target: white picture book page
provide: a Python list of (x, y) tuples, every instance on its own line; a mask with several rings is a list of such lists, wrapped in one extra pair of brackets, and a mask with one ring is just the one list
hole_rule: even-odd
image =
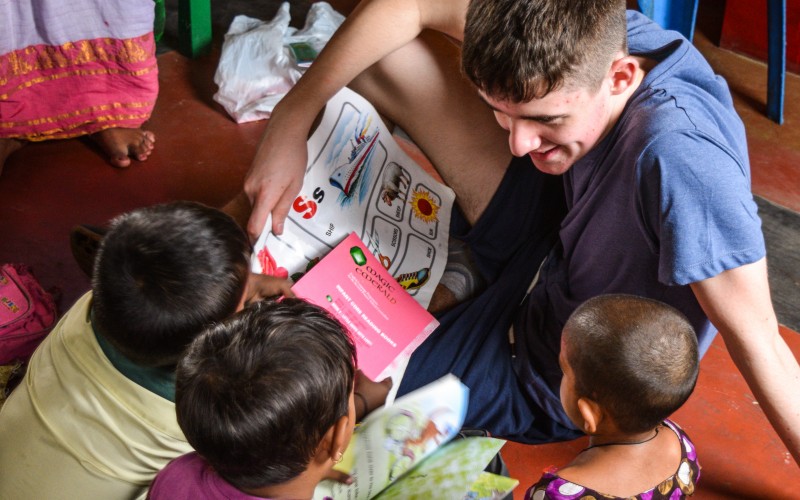
[(370, 103), (349, 89), (343, 89), (329, 101), (320, 124), (308, 141), (308, 164), (302, 188), (292, 205), (281, 236), (273, 235), (269, 219), (255, 246), (251, 265), (254, 272), (289, 277), (295, 281), (350, 233), (355, 232), (389, 272), (422, 306), (427, 306), (446, 265), (450, 218), (455, 196), (452, 190), (436, 180), (408, 156), (397, 143)]

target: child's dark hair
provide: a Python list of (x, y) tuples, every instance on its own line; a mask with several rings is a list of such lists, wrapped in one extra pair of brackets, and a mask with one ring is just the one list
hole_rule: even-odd
[(356, 359), (354, 343), (344, 327), (324, 310), (303, 300), (286, 298), (280, 302), (268, 301), (255, 303), (223, 323), (209, 328), (192, 343), (177, 369), (176, 404), (178, 421), (188, 441), (215, 469), (221, 477), (240, 489), (253, 489), (282, 483), (294, 478), (306, 469), (326, 432), (343, 416), (348, 415), (350, 395), (353, 388)]
[(587, 397), (597, 402), (610, 414), (621, 431), (630, 433), (643, 432), (653, 428), (679, 408), (690, 396), (696, 383), (699, 367), (696, 333), (684, 315), (671, 306), (655, 300), (629, 295), (600, 295), (587, 301), (575, 310), (565, 325), (563, 337), (567, 360), (575, 375), (575, 389), (578, 397)]
[(242, 296), (247, 279), (250, 245), (246, 235), (231, 217), (216, 209), (196, 202), (175, 202), (137, 209), (114, 219), (96, 257), (93, 281), (93, 313), (95, 329), (128, 359), (145, 366), (174, 366), (185, 348), (205, 327), (234, 313)]

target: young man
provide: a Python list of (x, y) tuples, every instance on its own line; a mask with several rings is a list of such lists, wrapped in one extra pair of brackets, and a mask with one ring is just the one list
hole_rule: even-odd
[[(443, 315), (440, 328), (415, 354), (399, 392), (407, 392), (448, 371), (459, 375), (472, 390), (467, 425), (486, 427), (497, 434), (533, 442), (576, 436), (558, 401), (560, 331), (569, 314), (582, 301), (603, 293), (631, 293), (658, 299), (677, 307), (692, 321), (703, 353), (719, 329), (732, 356), (772, 424), (795, 458), (800, 461), (800, 394), (788, 389), (800, 383), (800, 367), (778, 332), (767, 283), (764, 241), (752, 196), (744, 130), (726, 86), (691, 45), (676, 33), (664, 31), (638, 13), (625, 13), (625, 1), (491, 0), (425, 2), (410, 0), (375, 0), (359, 5), (305, 76), (276, 108), (244, 186), (254, 207), (248, 228), (251, 236), (260, 232), (269, 213), (277, 233), (302, 182), (306, 138), (315, 116), (337, 89), (349, 83), (412, 136), (456, 193), (463, 218), (453, 226), (471, 247), (489, 290)], [(455, 39), (463, 41), (463, 69), (471, 84), (459, 77)]]

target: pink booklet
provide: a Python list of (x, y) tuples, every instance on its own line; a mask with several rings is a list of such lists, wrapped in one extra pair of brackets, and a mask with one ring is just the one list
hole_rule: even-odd
[(438, 321), (410, 296), (370, 252), (355, 233), (351, 233), (300, 279), (292, 288), (295, 294), (327, 310), (349, 330), (356, 344), (359, 368), (372, 380), (379, 380), (392, 374), (393, 369), (404, 362), (419, 345), (438, 325)]

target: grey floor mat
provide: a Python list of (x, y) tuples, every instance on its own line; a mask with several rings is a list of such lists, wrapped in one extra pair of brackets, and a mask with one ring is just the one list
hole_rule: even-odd
[(760, 197), (756, 197), (767, 246), (767, 254), (770, 286), (773, 302), (779, 322), (795, 331), (800, 331), (800, 214), (774, 204)]

